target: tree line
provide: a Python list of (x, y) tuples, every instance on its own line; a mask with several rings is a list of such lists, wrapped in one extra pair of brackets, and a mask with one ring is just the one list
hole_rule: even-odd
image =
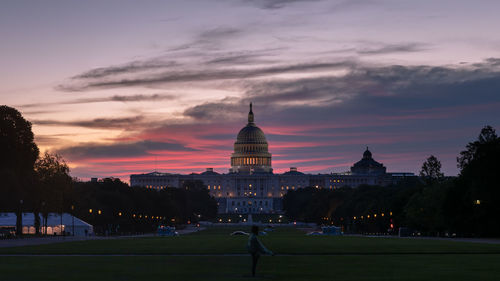
[(22, 213), (32, 212), (35, 217), (36, 235), (45, 226), (49, 213), (70, 213), (92, 224), (96, 233), (116, 233), (153, 231), (159, 224), (179, 224), (201, 220), (210, 220), (216, 218), (217, 202), (209, 194), (202, 181), (186, 182), (183, 189), (167, 189), (159, 191), (138, 187), (131, 187), (118, 179), (109, 178), (96, 182), (82, 182), (69, 175), (69, 168), (61, 156), (47, 152), (41, 155), (35, 142), (30, 122), (24, 119), (19, 111), (7, 106), (0, 106), (0, 212), (15, 212), (17, 217), (16, 226), (16, 235), (22, 235)]
[(455, 234), (461, 236), (500, 236), (500, 189), (498, 183), (498, 173), (500, 166), (500, 139), (492, 127), (486, 126), (481, 131), (477, 139), (467, 144), (464, 150), (457, 157), (457, 165), (460, 170), (458, 177), (445, 177), (441, 171), (441, 164), (436, 157), (430, 156), (423, 164), (418, 178), (404, 180), (396, 185), (386, 186), (360, 186), (356, 188), (345, 187), (333, 190), (310, 187), (288, 192), (284, 198), (284, 208), (289, 219), (327, 224), (342, 225), (346, 231), (356, 233), (385, 233), (396, 232), (399, 227), (405, 227), (426, 235), (450, 235)]
[[(492, 127), (485, 126), (476, 141), (469, 142), (456, 159), (461, 173), (456, 177), (444, 177), (439, 160), (432, 155), (424, 162), (418, 178), (409, 178), (390, 186), (360, 186), (356, 188), (345, 187), (332, 190), (311, 187), (289, 191), (284, 197), (284, 209), (289, 220), (341, 225), (347, 232), (364, 233), (381, 233), (394, 232), (400, 227), (407, 227), (428, 235), (442, 235), (447, 232), (465, 236), (500, 236), (500, 190), (497, 183), (500, 155), (500, 139)], [(166, 189), (159, 191), (137, 187), (131, 187), (117, 179), (110, 178), (97, 182), (83, 182), (70, 177), (68, 165), (59, 155), (45, 152), (41, 157), (29, 123), (16, 109), (6, 106), (0, 106), (0, 212), (15, 212), (17, 216), (17, 232), (21, 236), (22, 212), (33, 212), (35, 216), (35, 228), (38, 235), (46, 221), (49, 212), (71, 213), (93, 225), (97, 233), (134, 232), (152, 231), (158, 224), (176, 224), (216, 219), (217, 203), (200, 180), (185, 183), (185, 188)]]

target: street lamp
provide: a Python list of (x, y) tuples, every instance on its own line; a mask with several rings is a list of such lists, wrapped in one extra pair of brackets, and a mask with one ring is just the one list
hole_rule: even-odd
[(75, 206), (73, 205), (71, 205), (72, 215), (72, 236), (75, 236), (75, 232), (74, 217), (74, 212)]
[(23, 217), (22, 210), (23, 200), (22, 198), (19, 202), (19, 213), (17, 217), (17, 221), (16, 226), (17, 234), (20, 236), (22, 236), (22, 215)]
[(41, 206), (42, 204), (42, 211), (43, 223), (45, 235), (47, 235), (47, 219), (46, 221), (47, 217), (45, 215), (46, 210), (45, 209), (45, 203), (46, 205), (45, 201), (42, 201)]

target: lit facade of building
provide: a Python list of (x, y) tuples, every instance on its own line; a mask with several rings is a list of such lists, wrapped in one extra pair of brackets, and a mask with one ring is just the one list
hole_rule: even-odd
[(362, 159), (353, 165), (350, 172), (344, 173), (318, 174), (305, 174), (292, 167), (289, 171), (282, 174), (273, 174), (272, 163), (272, 156), (268, 149), (268, 144), (264, 132), (255, 125), (251, 103), (247, 125), (241, 129), (234, 144), (234, 152), (231, 156), (231, 167), (228, 174), (219, 174), (209, 167), (204, 173), (184, 175), (154, 172), (145, 174), (134, 174), (130, 176), (130, 186), (141, 186), (158, 190), (166, 188), (182, 188), (185, 182), (198, 180), (204, 183), (212, 196), (217, 199), (219, 207), (218, 213), (278, 213), (282, 211), (282, 198), (287, 191), (311, 186), (317, 188), (323, 188), (334, 189), (345, 186), (356, 187), (360, 185), (389, 185), (405, 177), (415, 176), (411, 173), (386, 173), (386, 168), (372, 158), (372, 154), (367, 147)]

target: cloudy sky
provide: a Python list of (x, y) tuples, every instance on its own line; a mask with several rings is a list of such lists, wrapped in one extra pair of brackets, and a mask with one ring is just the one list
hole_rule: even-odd
[(209, 0), (150, 1), (40, 1), (2, 0), (0, 4), (0, 103), (15, 107), (32, 123), (40, 149), (60, 153), (70, 165), (72, 175), (81, 178), (113, 176), (127, 180), (129, 174), (156, 170), (164, 172), (199, 172), (210, 166), (220, 172), (228, 172), (230, 155), (238, 130), (246, 124), (248, 103), (253, 102), (256, 123), (266, 132), (275, 172), (283, 172), (293, 165), (306, 172), (344, 172), (359, 159), (368, 145), (375, 159), (385, 164), (390, 172), (418, 172), (423, 161), (432, 153), (441, 160), (446, 175), (457, 175), (456, 156), (488, 124), (500, 130), (500, 1), (421, 0), (417, 1), (387, 0)]

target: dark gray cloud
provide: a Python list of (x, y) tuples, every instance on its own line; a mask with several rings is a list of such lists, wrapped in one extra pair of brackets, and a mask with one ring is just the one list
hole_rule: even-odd
[(235, 55), (233, 56), (229, 56), (216, 58), (211, 60), (207, 61), (207, 64), (222, 65), (231, 65), (231, 66), (240, 64), (241, 65), (257, 64), (266, 63), (271, 63), (276, 62), (278, 61), (266, 60), (258, 60), (254, 59), (258, 56), (252, 55)]
[(139, 75), (131, 78), (101, 79), (78, 81), (78, 83), (60, 86), (60, 88), (69, 91), (78, 91), (96, 89), (114, 88), (123, 87), (150, 86), (172, 83), (193, 82), (256, 78), (272, 75), (300, 72), (310, 72), (326, 70), (331, 70), (355, 66), (355, 62), (351, 61), (341, 61), (339, 62), (316, 62), (300, 64), (263, 67), (248, 69), (234, 69), (230, 68), (218, 69), (209, 68), (183, 71), (182, 70), (165, 72), (158, 74)]
[(54, 143), (57, 143), (61, 141), (60, 138), (59, 138), (55, 136), (39, 135), (35, 135), (35, 141), (37, 145), (50, 145)]
[(279, 63), (280, 61), (276, 59), (269, 58), (275, 56), (276, 52), (284, 50), (286, 48), (274, 48), (272, 49), (266, 49), (254, 51), (232, 52), (225, 54), (217, 54), (212, 58), (208, 58), (205, 63), (208, 65), (224, 65), (230, 66), (247, 65), (260, 64)]
[(322, 53), (327, 54), (340, 54), (351, 53), (356, 54), (361, 56), (374, 55), (388, 54), (397, 53), (404, 53), (419, 52), (428, 50), (431, 46), (430, 44), (418, 42), (408, 42), (387, 44), (383, 43), (371, 42), (361, 42), (358, 46), (332, 50), (324, 52)]
[(82, 159), (102, 158), (111, 157), (127, 157), (153, 155), (151, 151), (195, 151), (195, 149), (184, 147), (183, 145), (176, 143), (158, 142), (146, 140), (144, 141), (125, 143), (118, 143), (106, 145), (104, 144), (98, 144), (94, 143), (82, 144), (76, 146), (66, 147), (56, 151), (66, 158), (73, 160)]
[(485, 60), (487, 64), (488, 64), (495, 66), (500, 66), (500, 58), (489, 58)]
[(72, 77), (72, 79), (93, 79), (106, 77), (112, 75), (133, 73), (148, 70), (168, 68), (175, 66), (177, 62), (171, 61), (164, 61), (157, 59), (151, 59), (153, 60), (141, 61), (134, 61), (123, 65), (117, 66), (104, 67), (92, 69), (76, 76)]
[(256, 6), (262, 9), (280, 9), (292, 4), (299, 2), (306, 2), (304, 3), (323, 1), (321, 0), (243, 0), (242, 2), (246, 4), (251, 4)]
[[(83, 98), (51, 103), (35, 103), (19, 105), (19, 107), (24, 108), (40, 107), (44, 107), (48, 105), (59, 105), (82, 104), (90, 103), (111, 102), (133, 102), (154, 101), (169, 100), (177, 98), (173, 95), (163, 94), (159, 94), (145, 95), (140, 94), (136, 95), (114, 95), (109, 97), (87, 98)], [(45, 113), (43, 110), (37, 113)]]
[(236, 101), (231, 102), (226, 99), (225, 101), (210, 103), (206, 103), (198, 105), (191, 107), (184, 111), (184, 115), (194, 118), (198, 120), (204, 120), (208, 121), (215, 120), (221, 120), (233, 118), (236, 115), (240, 115), (242, 112), (237, 110), (242, 106), (237, 106), (238, 104), (241, 105), (241, 100), (237, 99)]
[(202, 32), (198, 35), (198, 41), (209, 41), (211, 42), (215, 40), (217, 41), (222, 40), (233, 38), (238, 35), (239, 35), (245, 31), (239, 28), (229, 27), (216, 27), (218, 28), (209, 29)]
[(330, 13), (333, 12), (341, 12), (346, 10), (350, 10), (364, 6), (368, 6), (377, 4), (378, 1), (370, 0), (346, 0), (335, 3), (331, 6), (331, 7), (328, 12)]
[(142, 124), (145, 119), (143, 116), (133, 116), (135, 117), (115, 118), (98, 118), (90, 120), (75, 120), (71, 121), (49, 120), (32, 120), (32, 123), (36, 125), (53, 126), (65, 126), (80, 127), (100, 129), (118, 129), (133, 128)]
[[(332, 60), (327, 59), (317, 62), (308, 62), (290, 65), (283, 62), (275, 57), (283, 48), (251, 50), (232, 52), (204, 52), (197, 55), (200, 60), (196, 66), (172, 62), (167, 65), (161, 61), (155, 64), (153, 60), (143, 63), (136, 62), (125, 64), (124, 66), (95, 69), (73, 77), (68, 82), (58, 86), (58, 90), (69, 91), (83, 91), (95, 89), (104, 89), (124, 87), (161, 87), (167, 84), (175, 83), (200, 82), (227, 80), (238, 80), (265, 77), (280, 74), (332, 70), (342, 68), (351, 69), (357, 65), (356, 59)], [(416, 52), (426, 50), (430, 45), (417, 42), (386, 44), (371, 42), (363, 42), (361, 47), (349, 48), (331, 51), (326, 53), (354, 53), (358, 55), (374, 55), (407, 52)], [(217, 43), (224, 38), (230, 37), (240, 33), (241, 29), (220, 28), (207, 31), (194, 42), (201, 42), (213, 40)], [(187, 55), (192, 57), (191, 53)]]
[[(216, 51), (220, 49), (225, 42), (236, 37), (243, 35), (245, 32), (248, 33), (248, 29), (233, 27), (221, 26), (216, 28), (206, 29), (201, 31), (190, 41), (181, 45), (169, 48), (167, 51), (170, 52), (184, 52), (190, 50), (198, 49), (205, 53), (208, 51)], [(192, 57), (193, 53), (190, 54)]]
[[(263, 120), (286, 120), (293, 123), (301, 123), (322, 122), (327, 120), (338, 122), (342, 116), (349, 116), (347, 123), (354, 121), (359, 122), (361, 118), (377, 117), (366, 121), (384, 124), (415, 120), (443, 119), (459, 114), (468, 114), (467, 110), (478, 111), (482, 107), (494, 107), (500, 105), (500, 68), (496, 67), (496, 60), (488, 59), (480, 67), (466, 66), (368, 66), (359, 64), (343, 76), (329, 76), (268, 81), (252, 81), (247, 83), (244, 96), (237, 100), (224, 100), (198, 105), (187, 109), (184, 114), (195, 119), (214, 120), (223, 120), (227, 115), (234, 116), (241, 115), (243, 105), (252, 102), (263, 109)], [(214, 114), (223, 111), (225, 116)]]
[(357, 50), (357, 53), (361, 55), (367, 55), (388, 54), (395, 53), (418, 52), (426, 50), (430, 47), (426, 44), (414, 42), (409, 43), (391, 44), (387, 44), (379, 47), (369, 48), (362, 48)]
[(55, 110), (51, 109), (52, 110), (27, 110), (21, 109), (24, 108), (29, 108), (34, 107), (45, 106), (53, 103), (45, 103), (47, 104), (41, 103), (35, 103), (37, 104), (32, 104), (20, 105), (14, 106), (17, 108), (21, 108), (20, 110), (23, 114), (31, 115), (35, 115), (50, 114), (59, 111)]
[[(294, 4), (301, 3), (327, 2), (323, 0), (243, 0), (240, 1), (246, 5), (252, 5), (262, 9), (275, 10), (285, 8)], [(329, 1), (333, 3), (328, 10), (328, 13), (337, 12), (358, 8), (358, 7), (368, 5), (373, 5), (378, 1), (370, 0), (343, 0), (339, 1)]]
[(93, 98), (83, 99), (78, 99), (73, 102), (74, 103), (83, 103), (104, 102), (112, 101), (123, 102), (128, 102), (151, 101), (157, 101), (171, 99), (175, 98), (175, 96), (173, 95), (158, 94), (148, 95), (143, 95), (140, 94), (136, 95), (125, 96), (121, 95), (116, 95), (106, 98), (99, 98), (91, 99)]

